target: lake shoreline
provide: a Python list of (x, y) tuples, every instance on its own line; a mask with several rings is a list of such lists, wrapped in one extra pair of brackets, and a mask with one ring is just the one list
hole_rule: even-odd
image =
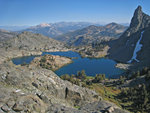
[[(95, 76), (97, 74), (106, 74), (106, 77), (109, 78), (116, 78), (124, 73), (124, 70), (121, 69), (117, 67), (115, 67), (116, 63), (117, 62), (106, 57), (100, 58), (83, 58), (78, 52), (70, 51), (65, 51), (65, 52), (60, 51), (56, 51), (54, 52), (44, 52), (41, 54), (42, 56), (46, 54), (61, 56), (68, 58), (69, 58), (73, 61), (71, 62), (70, 62), (62, 66), (55, 70), (56, 69), (52, 70), (59, 76), (63, 75), (64, 74), (75, 74), (79, 71), (84, 70), (88, 73), (86, 74), (90, 76)], [(32, 58), (31, 60), (28, 64), (33, 60)], [(109, 72), (106, 70), (110, 70)], [(19, 61), (23, 62), (22, 60)], [(22, 58), (18, 58), (19, 59), (21, 59)], [(35, 57), (37, 57), (36, 55)], [(16, 61), (17, 59), (16, 57)], [(29, 57), (30, 59), (30, 56)], [(28, 61), (28, 58), (27, 59)]]

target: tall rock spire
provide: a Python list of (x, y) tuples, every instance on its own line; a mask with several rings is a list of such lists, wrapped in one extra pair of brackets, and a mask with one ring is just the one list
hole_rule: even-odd
[[(144, 46), (145, 50), (142, 49), (142, 52), (140, 51), (138, 52), (138, 56), (137, 56), (139, 60), (145, 59), (141, 57), (143, 55), (139, 56), (142, 53), (147, 54), (146, 55), (146, 57), (148, 56), (146, 51), (150, 51), (145, 47), (149, 47), (148, 43), (147, 45), (147, 41), (145, 41), (146, 39), (150, 37), (145, 37), (144, 33), (145, 34), (149, 32), (148, 31), (150, 28), (150, 16), (146, 14), (142, 11), (142, 7), (140, 6), (138, 6), (135, 10), (134, 14), (131, 21), (129, 28), (120, 36), (120, 38), (112, 43), (111, 48), (109, 51), (110, 55), (111, 58), (117, 60), (117, 61), (126, 62), (130, 60), (132, 58), (135, 47), (135, 46), (137, 42), (140, 39), (141, 33), (143, 30), (144, 32), (142, 40), (143, 48)], [(144, 51), (146, 52), (143, 52)]]
[(150, 16), (149, 16), (146, 14), (142, 12), (142, 7), (140, 6), (138, 6), (135, 11), (133, 16), (129, 27), (126, 32), (121, 36), (124, 37), (128, 37), (132, 35), (132, 34), (137, 32), (138, 31), (143, 29), (144, 28), (148, 27), (150, 24)]
[(140, 6), (138, 6), (134, 13), (134, 15), (131, 21), (130, 27), (140, 27), (140, 25), (142, 22), (143, 16), (142, 7)]

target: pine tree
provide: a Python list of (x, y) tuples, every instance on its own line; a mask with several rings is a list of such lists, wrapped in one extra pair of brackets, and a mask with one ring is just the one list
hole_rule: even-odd
[(146, 87), (143, 83), (142, 87), (142, 91), (143, 101), (142, 107), (143, 109), (146, 105), (148, 101), (148, 93), (146, 89)]

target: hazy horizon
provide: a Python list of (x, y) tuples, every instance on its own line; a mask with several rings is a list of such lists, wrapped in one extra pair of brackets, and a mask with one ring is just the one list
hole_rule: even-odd
[(145, 13), (150, 14), (149, 6), (150, 2), (150, 1), (146, 0), (124, 0), (126, 1), (120, 0), (113, 0), (115, 1), (109, 0), (107, 1), (105, 0), (62, 0), (64, 1), (58, 0), (20, 0), (12, 0), (14, 1), (6, 0), (0, 0), (0, 12), (1, 16), (0, 21), (0, 26), (34, 26), (42, 23), (46, 23), (67, 22), (89, 22), (96, 23), (105, 24), (113, 22), (120, 23), (130, 23), (130, 21), (133, 15), (134, 11), (137, 7), (138, 5), (142, 5), (142, 9)]
[(125, 24), (129, 25), (130, 23), (131, 22), (127, 23), (128, 22), (124, 23), (119, 23), (111, 21), (113, 22), (111, 22), (105, 23), (107, 22), (97, 22), (83, 21), (60, 21), (56, 22), (44, 22), (33, 25), (0, 25), (1, 26), (10, 27), (8, 26), (13, 27), (29, 27), (36, 26), (42, 24), (49, 24), (62, 23), (62, 22), (67, 23), (72, 23), (70, 22), (75, 23), (85, 23), (83, 22), (87, 23), (90, 23), (102, 25), (106, 25), (111, 23), (115, 23), (125, 25)]

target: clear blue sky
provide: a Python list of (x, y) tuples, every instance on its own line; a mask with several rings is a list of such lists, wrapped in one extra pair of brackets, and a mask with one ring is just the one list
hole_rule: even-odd
[(0, 26), (3, 25), (34, 25), (42, 23), (47, 23), (65, 21), (72, 21), (79, 22), (77, 21), (96, 22), (103, 22), (107, 23), (111, 22), (124, 23), (130, 22), (131, 17), (132, 18), (135, 8), (139, 5), (143, 6), (142, 7), (144, 12), (150, 15), (150, 0), (0, 0)]

